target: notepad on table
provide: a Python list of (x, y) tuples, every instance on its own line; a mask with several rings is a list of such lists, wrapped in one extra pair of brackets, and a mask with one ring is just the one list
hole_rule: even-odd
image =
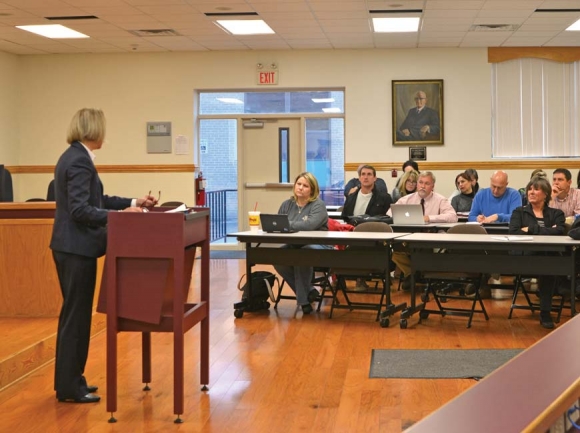
[(510, 236), (492, 236), (492, 239), (506, 241), (530, 241), (534, 240), (532, 236), (512, 235)]

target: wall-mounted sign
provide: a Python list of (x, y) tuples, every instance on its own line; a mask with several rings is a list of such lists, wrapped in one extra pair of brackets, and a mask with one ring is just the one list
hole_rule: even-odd
[(279, 70), (275, 69), (275, 70), (257, 70), (257, 85), (278, 85)]

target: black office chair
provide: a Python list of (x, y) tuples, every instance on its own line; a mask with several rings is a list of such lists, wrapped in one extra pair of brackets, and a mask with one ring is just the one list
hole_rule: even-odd
[(13, 202), (13, 187), (11, 174), (8, 169), (5, 168), (4, 165), (0, 165), (0, 202)]
[(167, 201), (169, 202), (165, 202), (160, 205), (162, 207), (178, 207), (185, 203), (178, 201)]
[(52, 180), (51, 180), (48, 186), (46, 200), (49, 201), (55, 201), (55, 188), (54, 183), (55, 183), (54, 179)]
[[(427, 283), (424, 293), (421, 298), (423, 302), (427, 303), (432, 296), (437, 306), (437, 310), (421, 310), (419, 324), (424, 319), (428, 318), (430, 314), (438, 314), (442, 316), (453, 315), (468, 317), (467, 329), (471, 327), (472, 320), (475, 313), (482, 313), (487, 321), (489, 318), (479, 292), (483, 277), (483, 273), (443, 272), (424, 272), (422, 277)], [(447, 231), (450, 234), (487, 234), (486, 230), (482, 226), (469, 224), (462, 224), (453, 227)], [(450, 284), (458, 284), (462, 285), (473, 284), (475, 293), (471, 296), (466, 296), (464, 291), (460, 288), (458, 295), (447, 290), (440, 290), (447, 287)], [(449, 300), (468, 301), (471, 305), (467, 308), (453, 303), (449, 306), (441, 304)], [(439, 254), (453, 253), (451, 251), (440, 251)], [(469, 254), (469, 251), (465, 251), (464, 254)], [(480, 309), (476, 309), (479, 304)]]

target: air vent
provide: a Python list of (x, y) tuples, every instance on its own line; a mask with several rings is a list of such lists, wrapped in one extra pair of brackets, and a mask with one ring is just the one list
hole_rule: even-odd
[(130, 30), (129, 32), (134, 35), (141, 37), (162, 36), (180, 36), (182, 35), (172, 29), (142, 29), (140, 30)]
[(478, 25), (472, 25), (469, 30), (471, 32), (503, 32), (508, 31), (512, 32), (517, 30), (519, 27), (519, 25), (513, 24), (480, 24)]

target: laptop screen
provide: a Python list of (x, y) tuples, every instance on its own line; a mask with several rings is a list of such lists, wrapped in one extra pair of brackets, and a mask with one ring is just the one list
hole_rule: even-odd
[(261, 225), (264, 232), (273, 233), (292, 233), (296, 231), (290, 229), (290, 225), (288, 215), (284, 214), (260, 214)]
[(391, 206), (393, 218), (393, 223), (403, 225), (425, 225), (426, 223), (424, 219), (423, 210), (421, 204), (393, 204)]

